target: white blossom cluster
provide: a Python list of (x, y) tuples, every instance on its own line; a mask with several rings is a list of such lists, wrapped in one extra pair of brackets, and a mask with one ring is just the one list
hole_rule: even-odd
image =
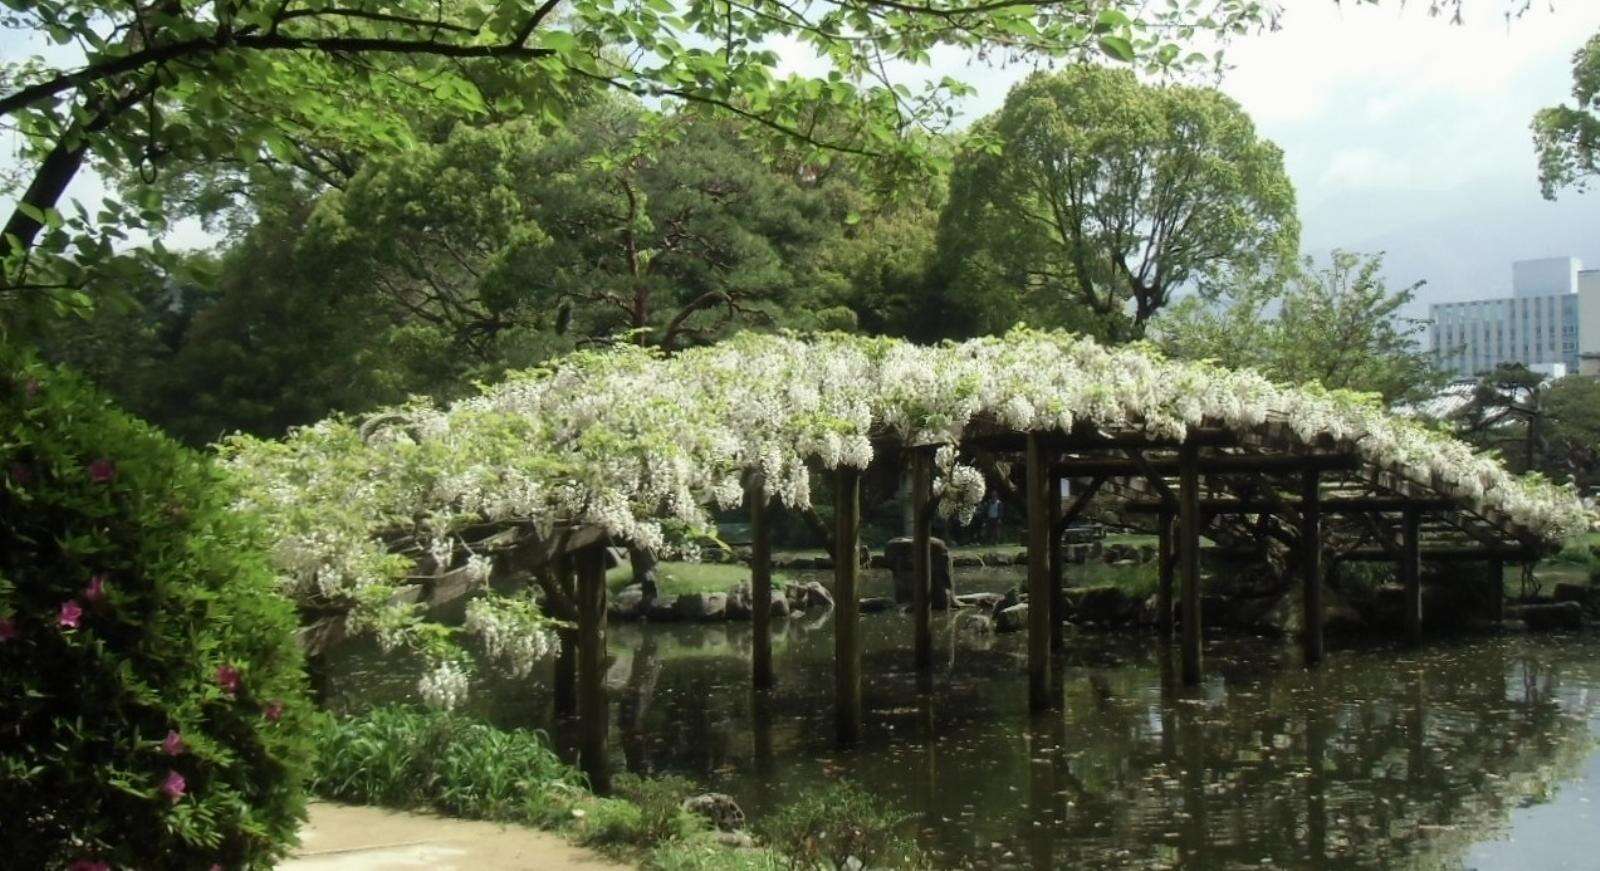
[(243, 484), (242, 505), (263, 515), (277, 544), (273, 557), (291, 595), (369, 601), (362, 589), (394, 584), (415, 568), (413, 560), (390, 552), (388, 542), (419, 541), (442, 568), (455, 551), (451, 535), (469, 524), (518, 521), (548, 532), (560, 525), (601, 527), (617, 541), (658, 549), (712, 529), (710, 509), (737, 505), (745, 498), (744, 475), (758, 471), (766, 495), (794, 508), (811, 504), (809, 461), (827, 468), (864, 467), (872, 461), (875, 440), (940, 447), (936, 485), (944, 512), (968, 514), (983, 496), (983, 476), (957, 462), (956, 448), (971, 430), (1066, 431), (1077, 426), (1177, 439), (1201, 425), (1244, 431), (1272, 421), (1306, 444), (1330, 438), (1353, 448), (1367, 462), (1453, 496), (1551, 541), (1582, 531), (1589, 520), (1572, 491), (1535, 477), (1514, 477), (1496, 461), (1418, 422), (1391, 415), (1364, 396), (1318, 388), (1275, 385), (1256, 373), (1164, 358), (1146, 345), (1107, 347), (1069, 334), (1020, 329), (1003, 336), (925, 347), (890, 339), (829, 335), (812, 338), (749, 334), (668, 357), (633, 345), (578, 352), (547, 368), (524, 372), (444, 409), (417, 402), (356, 420), (337, 418), (297, 430), (279, 442), (236, 437), (224, 453)]
[(419, 679), (417, 690), (422, 699), (428, 706), (448, 711), (453, 709), (467, 698), (469, 686), (469, 673), (459, 661), (452, 659), (446, 659), (436, 664), (433, 669)]
[(539, 616), (529, 600), (511, 600), (501, 597), (475, 598), (467, 607), (465, 629), (480, 639), (489, 658), (501, 664), (508, 673), (519, 678), (527, 676), (538, 661), (553, 654), (558, 646), (556, 636), (548, 628), (548, 621)]

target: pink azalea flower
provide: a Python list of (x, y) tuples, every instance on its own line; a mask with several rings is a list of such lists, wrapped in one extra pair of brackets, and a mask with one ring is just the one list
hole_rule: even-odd
[(182, 754), (185, 750), (186, 746), (179, 732), (175, 730), (170, 730), (162, 743), (162, 748), (165, 753), (170, 756), (177, 756)]
[(241, 672), (236, 668), (230, 665), (222, 665), (217, 668), (216, 675), (217, 684), (229, 695), (236, 695), (241, 685)]
[(16, 485), (20, 487), (25, 487), (32, 481), (33, 475), (31, 470), (27, 465), (20, 463), (13, 463), (9, 468), (9, 476)]
[(91, 603), (98, 603), (104, 599), (107, 574), (98, 573), (93, 576), (82, 594), (84, 599)]
[(24, 391), (26, 396), (30, 399), (36, 397), (41, 387), (40, 383), (37, 379), (29, 378), (24, 384)]
[(115, 477), (116, 469), (112, 461), (105, 458), (99, 458), (90, 463), (88, 468), (90, 480), (94, 483), (107, 483)]
[(172, 801), (177, 802), (182, 798), (186, 790), (186, 779), (176, 771), (170, 769), (159, 790)]
[(76, 600), (69, 599), (60, 606), (58, 617), (58, 625), (63, 628), (70, 629), (78, 629), (83, 614), (83, 610)]
[(0, 618), (0, 642), (10, 641), (16, 638), (18, 633), (15, 622), (12, 618)]
[(274, 700), (265, 708), (264, 715), (268, 721), (276, 723), (280, 720), (284, 711), (284, 703), (280, 700)]
[(102, 860), (78, 859), (73, 862), (69, 867), (69, 871), (110, 871), (110, 865), (106, 862)]

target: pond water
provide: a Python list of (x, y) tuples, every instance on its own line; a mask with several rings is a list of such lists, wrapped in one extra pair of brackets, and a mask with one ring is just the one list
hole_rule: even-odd
[[(1600, 830), (1593, 813), (1600, 796), (1600, 637), (1510, 635), (1437, 640), (1416, 651), (1394, 646), (1333, 647), (1323, 668), (1306, 672), (1291, 644), (1275, 639), (1221, 638), (1207, 642), (1203, 686), (1183, 690), (1174, 677), (1176, 649), (1164, 650), (1152, 633), (1073, 633), (1059, 665), (1060, 712), (1028, 715), (1024, 636), (964, 637), (936, 615), (937, 672), (932, 693), (919, 693), (911, 662), (909, 617), (892, 613), (864, 616), (864, 740), (848, 753), (833, 746), (831, 614), (779, 621), (774, 645), (777, 688), (760, 696), (749, 690), (748, 624), (614, 626), (610, 638), (613, 759), (616, 770), (680, 774), (735, 797), (752, 817), (783, 804), (810, 786), (847, 776), (909, 813), (939, 865), (951, 867), (1387, 867), (1499, 869), (1600, 867)], [(331, 704), (348, 708), (410, 696), (416, 673), (369, 650), (351, 649), (338, 662)], [(500, 725), (544, 728), (570, 748), (571, 726), (552, 722), (546, 680), (513, 682), (488, 678), (474, 691), (474, 709)]]

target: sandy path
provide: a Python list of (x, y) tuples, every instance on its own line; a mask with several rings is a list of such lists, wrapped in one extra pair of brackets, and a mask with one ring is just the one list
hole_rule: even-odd
[(513, 869), (584, 869), (610, 871), (623, 867), (593, 853), (573, 846), (558, 835), (526, 827), (452, 819), (433, 815), (392, 811), (386, 809), (317, 802), (311, 805), (309, 822), (301, 831), (301, 845), (280, 868), (290, 871), (352, 871), (420, 868), (467, 871), (509, 871)]

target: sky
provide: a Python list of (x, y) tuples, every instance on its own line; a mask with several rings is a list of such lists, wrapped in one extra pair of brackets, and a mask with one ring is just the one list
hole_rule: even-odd
[[(1410, 315), (1423, 315), (1427, 303), (1509, 295), (1512, 260), (1571, 255), (1600, 268), (1600, 194), (1567, 193), (1551, 203), (1540, 195), (1529, 124), (1537, 109), (1571, 100), (1571, 55), (1600, 28), (1600, 0), (1554, 0), (1554, 10), (1541, 0), (1527, 16), (1507, 24), (1499, 0), (1468, 0), (1462, 26), (1429, 16), (1420, 0), (1372, 7), (1318, 0), (1287, 0), (1281, 30), (1241, 38), (1228, 49), (1230, 68), (1218, 85), (1249, 111), (1262, 134), (1281, 146), (1298, 198), (1304, 252), (1322, 258), (1333, 248), (1386, 253), (1386, 275), (1393, 286), (1427, 280)], [(1025, 69), (996, 70), (947, 61), (943, 70), (977, 87), (966, 113), (975, 118), (995, 109)]]
[[(1386, 275), (1396, 286), (1426, 280), (1412, 314), (1424, 314), (1425, 303), (1508, 295), (1512, 260), (1571, 255), (1600, 268), (1600, 194), (1565, 193), (1556, 203), (1541, 198), (1528, 123), (1539, 108), (1570, 100), (1572, 53), (1600, 28), (1600, 0), (1541, 0), (1528, 15), (1509, 24), (1500, 13), (1503, 0), (1466, 0), (1466, 24), (1455, 25), (1427, 16), (1424, 2), (1388, 0), (1378, 7), (1320, 0), (1287, 0), (1281, 30), (1239, 38), (1228, 51), (1231, 68), (1218, 84), (1250, 112), (1262, 133), (1281, 147), (1298, 196), (1304, 252), (1321, 257), (1333, 248), (1386, 253)], [(948, 51), (936, 57), (933, 75), (955, 75), (978, 89), (962, 106), (967, 122), (999, 107), (1008, 89), (1028, 70), (968, 64)], [(177, 228), (175, 244), (204, 244), (206, 237), (193, 225)], [(72, 193), (97, 202), (99, 184), (89, 177), (74, 185)], [(785, 56), (792, 69), (806, 70), (815, 64), (791, 45)], [(7, 52), (23, 48), (13, 32), (0, 41)]]

